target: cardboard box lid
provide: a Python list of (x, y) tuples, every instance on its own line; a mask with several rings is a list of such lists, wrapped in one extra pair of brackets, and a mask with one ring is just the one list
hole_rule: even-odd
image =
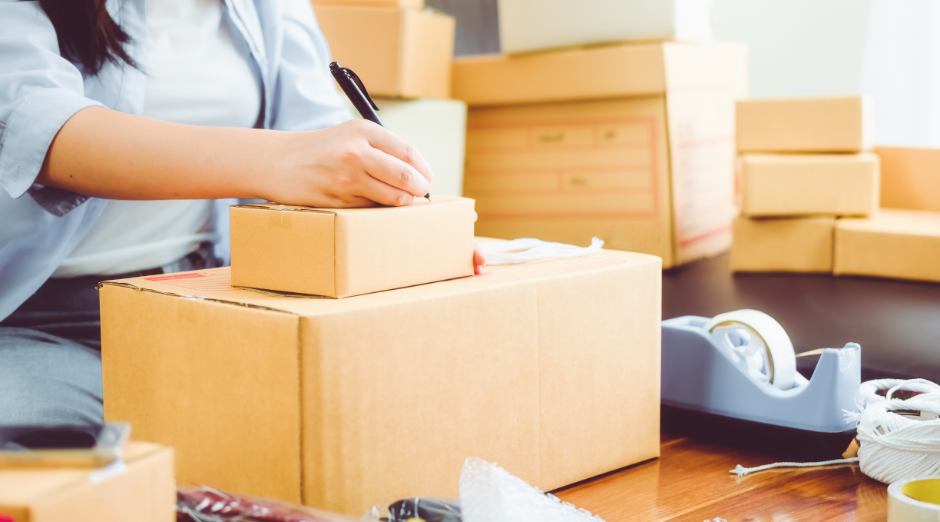
[[(36, 503), (48, 501), (54, 497), (67, 494), (76, 489), (87, 486), (91, 478), (97, 474), (103, 478), (102, 469), (95, 470), (67, 468), (59, 469), (28, 469), (16, 468), (4, 469), (0, 468), (0, 509), (26, 510)], [(163, 452), (172, 451), (167, 447), (157, 444), (142, 442), (130, 442), (125, 449), (125, 461), (129, 464)]]
[(338, 300), (313, 296), (244, 289), (231, 287), (231, 267), (153, 276), (147, 276), (102, 282), (101, 285), (113, 285), (190, 299), (197, 299), (307, 317), (311, 317), (343, 313), (360, 309), (391, 306), (410, 301), (431, 300), (444, 295), (477, 292), (497, 286), (509, 286), (558, 277), (566, 273), (579, 273), (661, 262), (659, 257), (645, 254), (604, 250), (598, 253), (579, 258), (543, 260), (516, 265), (487, 267), (484, 274), (388, 291), (356, 296)]
[(719, 89), (732, 91), (736, 97), (745, 97), (747, 90), (746, 45), (738, 43), (701, 44), (668, 42), (636, 45), (625, 44), (565, 50), (554, 52), (511, 56), (503, 55), (484, 55), (454, 59), (451, 95), (472, 105), (496, 105), (652, 95), (673, 91)]

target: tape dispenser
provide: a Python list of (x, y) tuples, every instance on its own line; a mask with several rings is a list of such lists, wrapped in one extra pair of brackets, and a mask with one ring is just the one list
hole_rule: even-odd
[(796, 356), (790, 339), (780, 324), (767, 314), (756, 310), (737, 310), (712, 317), (685, 316), (662, 321), (662, 372), (661, 391), (663, 428), (670, 432), (688, 435), (726, 444), (730, 443), (764, 451), (770, 449), (793, 458), (812, 459), (838, 458), (855, 436), (855, 427), (844, 422), (844, 412), (856, 410), (855, 400), (861, 384), (860, 345), (848, 342), (842, 349), (828, 348), (806, 352), (821, 355), (811, 377), (807, 379), (796, 371)]

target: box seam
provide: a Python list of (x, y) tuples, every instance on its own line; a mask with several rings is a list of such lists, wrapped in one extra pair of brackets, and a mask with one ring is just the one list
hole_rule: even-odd
[(222, 299), (203, 297), (157, 290), (144, 287), (140, 287), (129, 283), (125, 283), (114, 281), (104, 281), (97, 285), (96, 289), (100, 291), (103, 286), (114, 286), (144, 292), (150, 292), (161, 295), (184, 299), (212, 302), (227, 305), (237, 306), (251, 309), (281, 313), (298, 316), (298, 313), (286, 310)]
[(303, 361), (302, 318), (298, 316), (297, 321), (296, 347), (297, 351), (297, 378), (298, 400), (298, 433), (299, 437), (298, 444), (299, 468), (299, 493), (298, 497), (301, 504), (306, 505), (305, 490), (305, 465), (304, 442), (304, 424), (303, 420), (304, 406), (304, 388)]
[[(671, 131), (670, 126), (669, 93), (663, 93), (664, 126), (666, 153), (666, 167), (667, 171), (665, 177), (666, 182), (667, 200), (669, 225), (669, 244), (670, 255), (669, 266), (662, 266), (664, 270), (678, 265), (678, 240), (676, 229), (678, 224), (675, 215), (673, 185), (673, 167)], [(659, 193), (655, 197), (660, 198)], [(668, 74), (665, 70), (663, 74)], [(668, 77), (665, 82), (668, 83)]]
[(533, 283), (535, 293), (536, 315), (536, 359), (538, 395), (538, 402), (536, 410), (537, 422), (538, 429), (536, 445), (537, 451), (537, 456), (536, 463), (538, 467), (537, 474), (540, 488), (544, 486), (544, 479), (542, 471), (542, 450), (543, 428), (541, 418), (543, 398), (542, 397), (542, 376), (541, 357), (542, 353), (541, 336), (541, 310), (539, 306), (539, 285), (537, 281)]

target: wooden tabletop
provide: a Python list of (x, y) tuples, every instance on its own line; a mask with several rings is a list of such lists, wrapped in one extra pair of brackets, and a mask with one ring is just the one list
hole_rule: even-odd
[(789, 468), (768, 470), (739, 477), (728, 472), (738, 464), (751, 467), (778, 461), (771, 451), (763, 454), (716, 445), (663, 433), (661, 440), (661, 458), (636, 465), (554, 492), (563, 500), (590, 511), (608, 522), (635, 521), (703, 521), (721, 518), (730, 522), (749, 521), (795, 522), (800, 521), (884, 521), (886, 517), (887, 486), (864, 476), (856, 464), (804, 469)]

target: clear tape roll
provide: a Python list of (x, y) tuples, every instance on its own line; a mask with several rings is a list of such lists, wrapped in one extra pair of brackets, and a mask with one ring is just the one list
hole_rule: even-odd
[(720, 314), (714, 317), (706, 324), (705, 329), (710, 332), (722, 326), (742, 327), (758, 339), (765, 349), (765, 355), (767, 362), (767, 372), (770, 383), (777, 388), (783, 390), (790, 389), (794, 384), (796, 372), (796, 357), (792, 343), (782, 326), (770, 316), (763, 312), (749, 309), (745, 309)]
[(935, 522), (940, 521), (940, 478), (932, 477), (927, 477), (895, 482), (888, 487), (888, 509), (887, 518), (888, 522)]

